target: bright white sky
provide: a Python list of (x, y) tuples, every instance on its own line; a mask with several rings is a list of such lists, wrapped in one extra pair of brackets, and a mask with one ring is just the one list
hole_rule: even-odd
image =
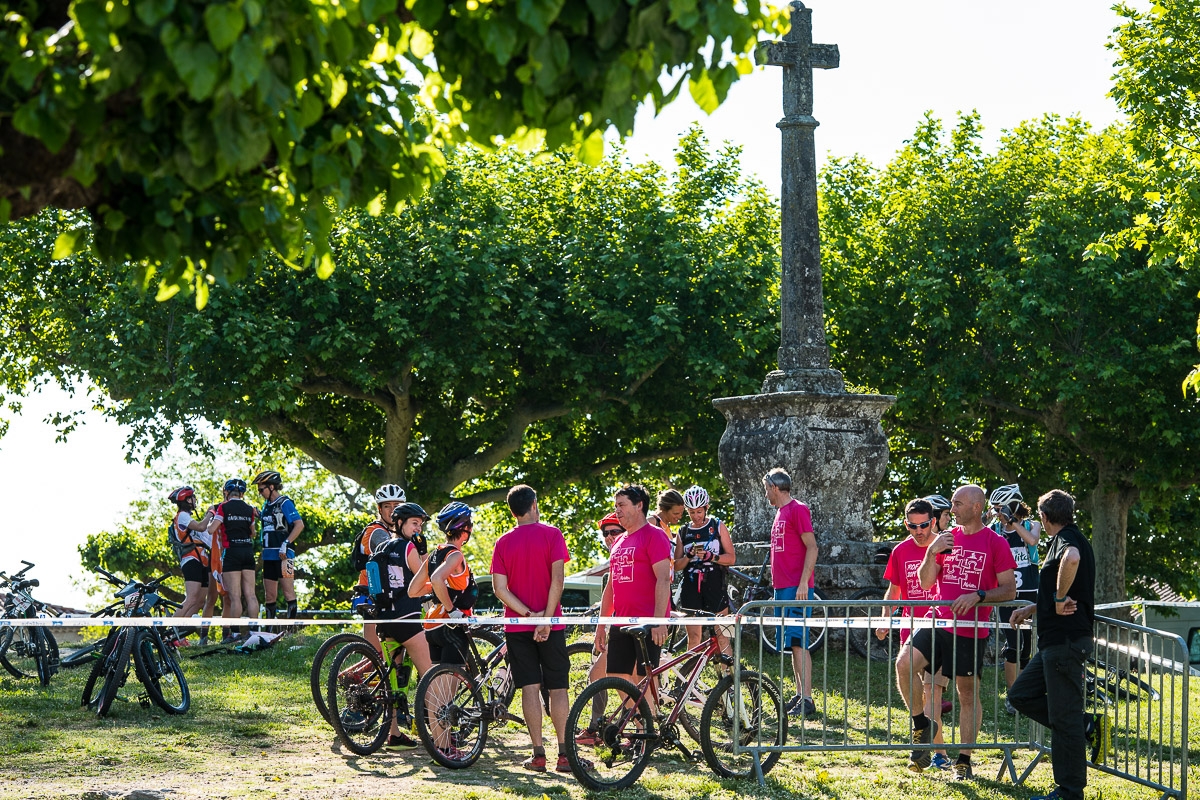
[[(926, 109), (951, 124), (959, 110), (979, 110), (990, 148), (1002, 130), (1043, 114), (1078, 115), (1100, 128), (1118, 119), (1117, 109), (1107, 95), (1114, 56), (1104, 45), (1119, 20), (1104, 0), (1011, 0), (1002, 4), (957, 0), (812, 0), (814, 41), (840, 45), (841, 68), (815, 75), (817, 156), (862, 154), (883, 166), (915, 128)], [(21, 558), (36, 562), (43, 600), (70, 605), (86, 604), (77, 549), (89, 533), (112, 526), (141, 488), (141, 468), (124, 463), (124, 431), (91, 412), (66, 444), (55, 444), (54, 430), (43, 420), (53, 412), (88, 408), (90, 404), (54, 389), (32, 396), (0, 445), (0, 483), (6, 499), (6, 524), (0, 531), (0, 569), (15, 571)], [(775, 124), (782, 115), (780, 69), (761, 68), (735, 85), (727, 102), (709, 118), (699, 111), (686, 93), (656, 119), (648, 108), (637, 117), (636, 133), (626, 146), (632, 160), (654, 159), (671, 168), (676, 140), (694, 120), (702, 123), (712, 144), (728, 141), (743, 145), (743, 165), (777, 194), (780, 177), (779, 139)], [(45, 508), (32, 498), (49, 498)]]

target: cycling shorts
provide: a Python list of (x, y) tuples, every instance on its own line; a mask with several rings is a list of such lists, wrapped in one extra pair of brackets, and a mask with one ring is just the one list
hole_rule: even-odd
[[(609, 631), (607, 647), (607, 671), (611, 674), (628, 674), (644, 675), (645, 671), (638, 662), (638, 645), (635, 637), (614, 626)], [(661, 647), (655, 644), (649, 635), (646, 639), (647, 656), (651, 667), (658, 667), (661, 654)]]
[(240, 571), (256, 571), (256, 553), (253, 546), (238, 546), (226, 549), (222, 555), (222, 573)]
[(199, 583), (206, 588), (209, 584), (209, 579), (210, 569), (202, 564), (197, 560), (192, 557), (183, 562), (181, 569), (185, 582), (194, 582)]
[(398, 643), (402, 644), (424, 632), (423, 624), (419, 621), (416, 622), (382, 622), (376, 625), (376, 632), (381, 639), (389, 639)]

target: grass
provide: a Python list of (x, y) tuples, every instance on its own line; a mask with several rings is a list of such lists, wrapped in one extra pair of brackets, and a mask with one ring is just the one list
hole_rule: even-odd
[[(256, 798), (372, 798), (439, 797), (448, 800), (489, 800), (520, 797), (581, 798), (588, 796), (571, 775), (531, 775), (518, 767), (530, 748), (526, 732), (514, 723), (492, 732), (483, 758), (471, 769), (453, 772), (437, 767), (421, 752), (349, 757), (313, 708), (308, 682), (309, 664), (321, 637), (286, 639), (271, 650), (248, 656), (231, 654), (184, 661), (193, 696), (191, 712), (178, 718), (141, 707), (134, 696), (140, 688), (133, 677), (108, 718), (100, 719), (78, 705), (86, 670), (60, 672), (47, 689), (5, 677), (0, 680), (0, 798), (80, 796), (103, 791), (120, 797), (136, 789), (160, 791), (167, 797)], [(671, 800), (694, 797), (782, 800), (796, 795), (831, 800), (894, 800), (898, 797), (1025, 798), (1051, 787), (1049, 764), (1039, 765), (1024, 788), (992, 781), (1001, 760), (994, 751), (976, 754), (976, 782), (952, 784), (941, 774), (914, 775), (905, 769), (903, 752), (813, 752), (785, 754), (762, 788), (752, 782), (717, 780), (704, 764), (686, 763), (678, 753), (658, 752), (640, 782), (620, 796), (632, 800)], [(828, 728), (792, 726), (788, 742), (854, 742), (870, 734), (875, 741), (888, 733), (889, 674), (884, 665), (867, 663), (833, 649), (815, 660), (818, 690), (826, 673), (832, 688), (850, 674), (848, 693), (818, 692), (818, 703), (828, 708)], [(1088, 796), (1114, 800), (1155, 799), (1158, 793), (1092, 770)], [(893, 689), (891, 699), (891, 730), (901, 743), (908, 723)], [(1200, 764), (1200, 720), (1194, 720), (1190, 745), (1193, 764)], [(1200, 681), (1193, 682), (1191, 708), (1200, 708)], [(1192, 766), (1189, 781), (1200, 787), (1200, 768)], [(985, 724), (983, 739), (1002, 733)], [(1018, 754), (1019, 767), (1029, 762), (1031, 753)], [(1001, 714), (1000, 726), (1013, 723)]]

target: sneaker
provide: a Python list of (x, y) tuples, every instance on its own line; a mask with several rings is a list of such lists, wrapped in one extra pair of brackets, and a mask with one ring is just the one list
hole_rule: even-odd
[(957, 781), (965, 781), (973, 779), (973, 775), (972, 764), (969, 762), (965, 763), (957, 762), (953, 766), (953, 773), (952, 780)]
[(1099, 764), (1104, 762), (1109, 749), (1109, 743), (1111, 735), (1111, 721), (1106, 714), (1089, 714), (1085, 728), (1085, 736), (1089, 746), (1090, 761), (1094, 764)]
[(1057, 787), (1047, 795), (1037, 796), (1029, 799), (1031, 800), (1062, 800), (1063, 796)]
[(1017, 709), (1012, 705), (1010, 701), (1006, 697), (1004, 704), (1004, 709), (1007, 714), (1014, 716), (1017, 714)]
[(534, 755), (522, 762), (521, 766), (527, 770), (543, 773), (547, 771), (547, 760), (545, 755)]
[(952, 769), (953, 761), (946, 755), (941, 753), (934, 753), (931, 759), (931, 767), (943, 771)]
[(385, 745), (385, 749), (392, 751), (404, 751), (416, 749), (419, 745), (418, 743), (405, 733), (401, 733), (389, 737)]
[(802, 707), (803, 703), (803, 697), (797, 695), (789, 701), (784, 710), (787, 715), (791, 716), (796, 714), (798, 708)]
[(803, 716), (808, 719), (814, 719), (818, 717), (818, 713), (814, 702), (812, 698), (803, 698), (802, 707)]
[[(568, 758), (565, 754), (560, 754), (557, 759), (556, 772), (563, 773), (571, 773), (572, 771)], [(587, 770), (592, 768), (592, 763), (586, 759), (579, 758), (580, 767)]]
[[(931, 765), (931, 752), (927, 750), (913, 750), (910, 754), (908, 768), (915, 773), (921, 773)], [(930, 744), (936, 732), (938, 723), (931, 720), (927, 727), (912, 730), (912, 743), (916, 745)]]
[(597, 732), (589, 727), (574, 739), (575, 743), (582, 746), (594, 747), (600, 743), (600, 739)]
[(943, 715), (950, 714), (953, 710), (953, 702), (950, 700), (943, 700), (941, 705), (942, 713)]

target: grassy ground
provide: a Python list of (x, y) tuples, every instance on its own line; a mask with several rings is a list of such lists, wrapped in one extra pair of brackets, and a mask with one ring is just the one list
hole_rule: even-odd
[[(344, 753), (313, 707), (308, 682), (309, 661), (321, 638), (299, 638), (254, 655), (218, 655), (184, 662), (193, 695), (192, 711), (178, 718), (138, 705), (134, 678), (108, 718), (100, 719), (78, 706), (86, 671), (61, 672), (47, 689), (7, 678), (0, 679), (0, 798), (123, 797), (136, 790), (158, 791), (168, 797), (353, 798), (441, 797), (454, 800), (539, 796), (580, 798), (586, 795), (571, 775), (535, 775), (522, 771), (518, 762), (528, 754), (528, 734), (514, 724), (493, 732), (483, 758), (473, 768), (453, 773), (434, 765), (421, 751), (357, 758)], [(679, 754), (657, 753), (638, 786), (620, 795), (631, 800), (706, 797), (786, 798), (796, 795), (833, 800), (893, 800), (897, 797), (1025, 798), (1051, 787), (1050, 767), (1038, 765), (1025, 788), (992, 781), (1001, 762), (995, 753), (976, 754), (976, 782), (951, 784), (941, 772), (916, 776), (906, 770), (904, 752), (818, 753), (786, 754), (763, 788), (751, 782), (718, 781), (703, 764), (686, 763)], [(888, 732), (888, 674), (873, 663), (868, 682), (866, 662), (835, 651), (817, 660), (818, 688), (827, 674), (832, 688), (850, 675), (848, 697), (828, 693), (828, 726), (792, 727), (789, 742), (852, 742), (870, 728), (874, 740)], [(1116, 800), (1158, 797), (1158, 793), (1093, 771), (1087, 796)], [(895, 735), (903, 736), (905, 713), (893, 693), (891, 723)], [(1190, 746), (1193, 764), (1200, 764), (1200, 720), (1194, 720)], [(1190, 698), (1192, 709), (1200, 709), (1200, 681), (1195, 681)], [(1190, 771), (1191, 783), (1200, 786), (1200, 768)], [(1019, 767), (1030, 762), (1029, 752), (1018, 754)], [(984, 740), (993, 735), (985, 725)]]

